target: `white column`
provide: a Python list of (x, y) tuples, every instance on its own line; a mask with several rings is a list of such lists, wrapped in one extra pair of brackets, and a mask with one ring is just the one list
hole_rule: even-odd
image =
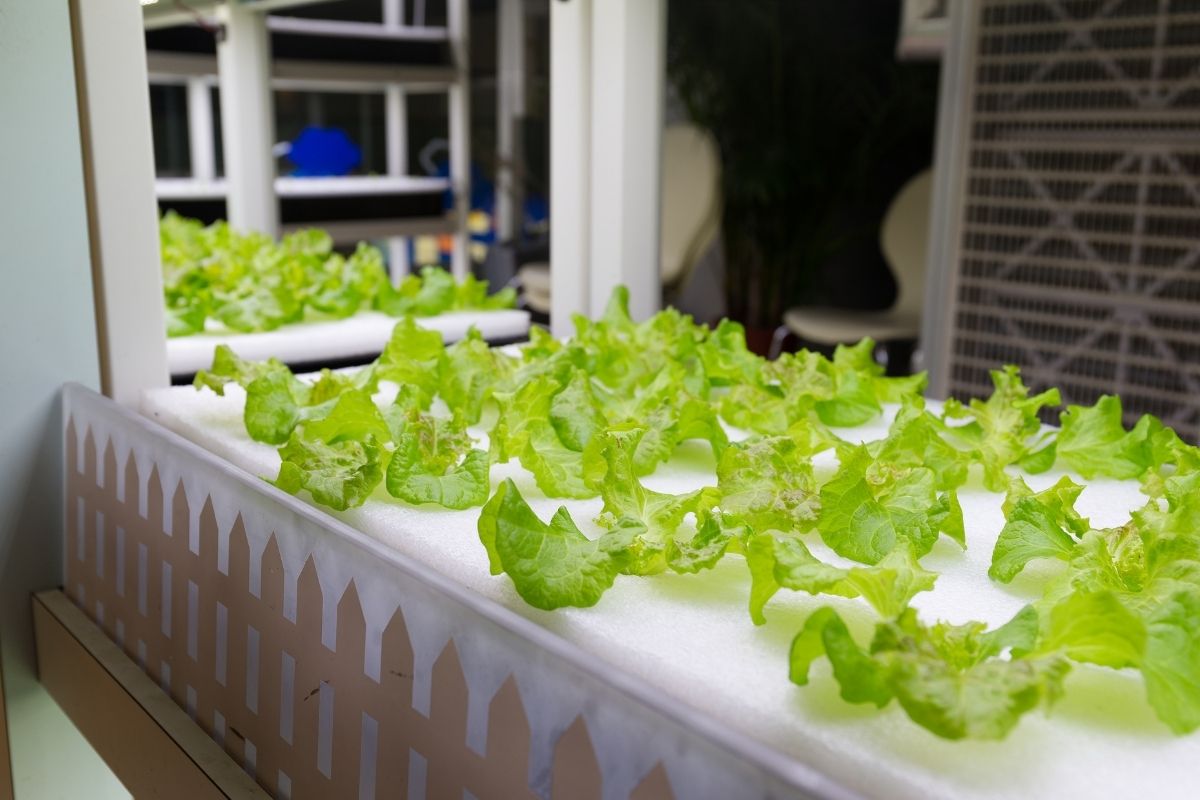
[(519, 148), (519, 138), (516, 122), (525, 112), (524, 0), (499, 0), (497, 17), (497, 155), (495, 217), (498, 238), (502, 241), (512, 240), (517, 233), (521, 207), (520, 195), (513, 167)]
[(393, 285), (398, 286), (411, 271), (411, 265), (409, 257), (408, 242), (407, 237), (389, 237), (387, 241), (388, 265), (389, 276)]
[(217, 46), (225, 172), (228, 189), (227, 214), (230, 223), (236, 228), (276, 235), (279, 223), (278, 204), (274, 191), (275, 161), (271, 151), (274, 143), (273, 102), (269, 78), (270, 45), (265, 16), (235, 3), (224, 3), (217, 7), (218, 18), (224, 28), (224, 37)]
[(396, 83), (387, 85), (384, 98), (385, 105), (386, 168), (388, 176), (402, 176), (407, 174), (408, 167), (407, 162), (408, 147), (407, 136), (407, 115), (406, 94), (402, 85)]
[[(407, 157), (408, 151), (406, 94), (401, 84), (389, 84), (385, 90), (385, 116), (386, 162), (387, 175), (395, 177), (407, 175)], [(394, 284), (398, 284), (410, 271), (408, 257), (407, 240), (402, 237), (390, 237), (387, 242), (389, 259), (389, 274)], [(393, 15), (398, 17), (399, 11), (395, 11)], [(385, 5), (386, 12), (390, 5)]]
[(452, 272), (460, 281), (468, 273), (470, 265), (468, 246), (469, 241), (468, 218), (470, 207), (470, 128), (469, 105), (469, 17), (467, 0), (448, 0), (448, 33), (453, 52), (457, 75), (457, 79), (450, 89), (448, 98), (449, 122), (450, 176), (454, 199), (455, 231), (453, 239)]
[(385, 27), (393, 30), (401, 27), (404, 23), (404, 0), (383, 0), (383, 23)]
[(210, 86), (204, 77), (194, 76), (187, 79), (187, 105), (189, 136), (189, 144), (192, 178), (201, 181), (212, 181), (216, 178), (214, 129)]
[(969, 120), (971, 108), (974, 29), (981, 5), (975, 0), (950, 3), (950, 31), (941, 65), (937, 124), (934, 155), (933, 180), (927, 254), (925, 299), (919, 345), (929, 380), (927, 395), (937, 398), (946, 398), (949, 386), (949, 367), (953, 337), (949, 335), (951, 320), (946, 312), (958, 288), (958, 237), (953, 235), (960, 230), (958, 220), (963, 208), (964, 176), (969, 155)]
[(122, 0), (79, 0), (72, 4), (83, 159), (102, 386), (105, 393), (122, 403), (137, 404), (142, 389), (168, 385), (162, 281), (154, 180), (155, 176), (143, 28), (139, 5)]
[[(550, 135), (551, 227), (551, 331), (557, 337), (572, 333), (571, 314), (589, 312), (590, 203), (591, 79), (591, 37), (592, 0), (555, 0), (550, 7), (551, 108)], [(624, 2), (620, 0), (600, 0), (604, 2)]]
[(614, 286), (624, 283), (630, 290), (630, 311), (636, 320), (650, 316), (661, 306), (660, 252), (661, 134), (662, 129), (666, 11), (666, 0), (605, 0), (592, 6), (591, 216), (589, 312), (594, 316), (601, 313)]

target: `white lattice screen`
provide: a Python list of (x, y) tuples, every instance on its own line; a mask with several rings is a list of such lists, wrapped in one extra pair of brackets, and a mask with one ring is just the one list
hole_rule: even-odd
[(1120, 393), (1130, 418), (1152, 412), (1194, 441), (1200, 434), (1200, 0), (981, 0), (971, 3), (963, 61), (966, 106), (959, 134), (965, 139), (952, 192), (960, 200), (949, 226), (951, 264), (945, 297), (949, 305), (944, 389), (956, 396), (986, 395), (991, 387), (987, 369), (1016, 362), (1034, 385), (1060, 385), (1068, 402), (1089, 403), (1102, 393)]

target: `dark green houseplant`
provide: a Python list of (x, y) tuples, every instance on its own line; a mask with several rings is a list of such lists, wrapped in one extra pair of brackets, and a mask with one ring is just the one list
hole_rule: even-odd
[(714, 133), (723, 161), (723, 234), (730, 315), (744, 322), (752, 336), (778, 325), (782, 312), (793, 303), (823, 301), (821, 271), (847, 249), (873, 241), (885, 203), (907, 177), (930, 162), (936, 101), (936, 66), (898, 64), (894, 57), (899, 8), (896, 0), (671, 0), (669, 7), (668, 78), (691, 119)]

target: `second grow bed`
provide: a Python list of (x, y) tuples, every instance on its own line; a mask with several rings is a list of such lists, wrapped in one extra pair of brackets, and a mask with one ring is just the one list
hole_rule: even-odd
[[(394, 317), (375, 311), (364, 311), (346, 319), (292, 324), (273, 331), (253, 333), (208, 333), (167, 339), (168, 367), (173, 376), (191, 375), (211, 364), (214, 347), (225, 343), (245, 359), (262, 360), (274, 357), (288, 364), (345, 361), (353, 359), (369, 360), (379, 354), (389, 339), (397, 321)], [(521, 310), (506, 309), (489, 311), (455, 311), (417, 319), (422, 327), (439, 332), (447, 344), (464, 337), (469, 327), (475, 326), (485, 339), (494, 343), (511, 341), (526, 337), (530, 323), (529, 312)]]

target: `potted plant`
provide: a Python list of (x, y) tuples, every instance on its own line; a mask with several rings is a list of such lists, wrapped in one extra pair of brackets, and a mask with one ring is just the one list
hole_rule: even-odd
[[(849, 247), (867, 242), (885, 280), (887, 275), (874, 243), (885, 204), (906, 177), (929, 163), (936, 104), (936, 66), (898, 64), (894, 57), (899, 3), (872, 0), (670, 0), (667, 63), (669, 81), (691, 120), (713, 131), (722, 156), (723, 238), (730, 315), (744, 323), (751, 342), (763, 351), (784, 310), (794, 304), (822, 299), (819, 273)], [(917, 163), (907, 167), (896, 162), (910, 160), (915, 145)], [(898, 165), (908, 174), (890, 177)]]

